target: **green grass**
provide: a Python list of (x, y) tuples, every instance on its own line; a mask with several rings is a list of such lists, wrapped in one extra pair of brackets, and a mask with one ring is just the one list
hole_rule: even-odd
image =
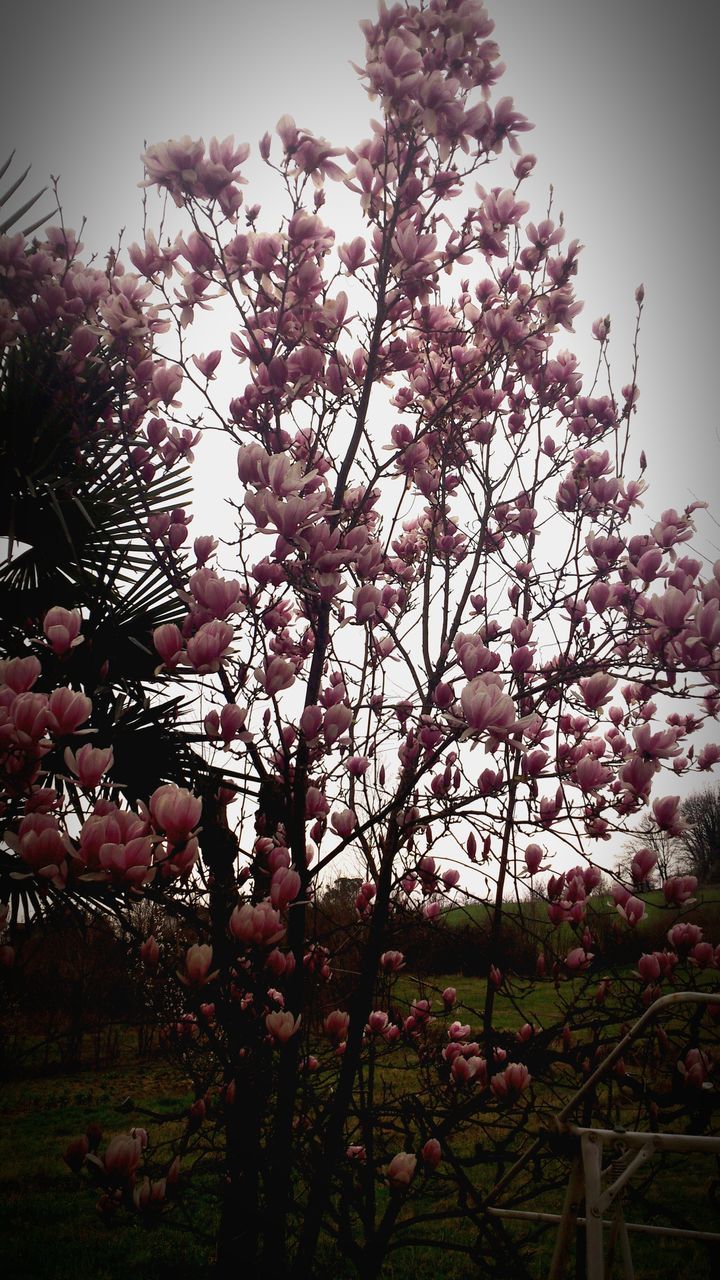
[[(85, 1071), (24, 1079), (4, 1085), (0, 1105), (0, 1214), (3, 1224), (3, 1274), (12, 1280), (128, 1280), (209, 1280), (212, 1244), (181, 1229), (178, 1214), (168, 1214), (151, 1230), (123, 1215), (110, 1226), (92, 1210), (96, 1194), (72, 1175), (61, 1160), (66, 1145), (92, 1121), (99, 1123), (108, 1137), (144, 1120), (142, 1116), (122, 1106), (129, 1095), (135, 1107), (170, 1113), (190, 1102), (187, 1079), (158, 1059), (143, 1063), (125, 1056), (117, 1066), (101, 1072)], [(708, 1187), (716, 1173), (711, 1159), (671, 1157), (651, 1190), (661, 1221), (663, 1207), (680, 1214), (688, 1226), (697, 1225), (702, 1204), (702, 1225), (720, 1231), (720, 1215), (709, 1221)], [(437, 1238), (440, 1248), (414, 1247), (390, 1254), (383, 1270), (383, 1280), (460, 1280), (473, 1274), (466, 1259), (442, 1246), (464, 1235), (472, 1242), (474, 1231), (470, 1223), (440, 1221), (425, 1228)], [(706, 1246), (633, 1236), (632, 1244), (638, 1280), (670, 1276), (675, 1280), (708, 1280), (718, 1274), (717, 1263)], [(457, 989), (456, 1015), (477, 1029), (485, 995), (485, 979), (446, 974), (427, 981), (402, 973), (394, 994), (399, 1009), (422, 996), (432, 999), (435, 1011), (441, 1012), (440, 992), (449, 984)], [(557, 990), (551, 981), (517, 985), (525, 993), (520, 1013), (504, 991), (498, 994), (496, 1024), (514, 1031), (526, 1017), (540, 1025), (554, 1025), (570, 983)], [(411, 1207), (433, 1214), (455, 1203), (451, 1186), (444, 1181), (442, 1166), (438, 1175), (416, 1185)], [(546, 1277), (555, 1234), (552, 1226), (524, 1251), (532, 1257), (535, 1280)], [(216, 1190), (207, 1181), (192, 1194), (205, 1229), (212, 1237), (217, 1206)], [(355, 1270), (337, 1258), (329, 1241), (323, 1249), (324, 1280), (355, 1280)], [(548, 1192), (541, 1181), (527, 1207), (558, 1210), (562, 1192)], [(489, 1190), (495, 1175), (479, 1167), (470, 1173), (478, 1191)], [(462, 1159), (473, 1153), (469, 1137), (457, 1147)], [(413, 1068), (409, 1056), (401, 1069), (405, 1087)], [(503, 1256), (502, 1274), (512, 1280), (512, 1264)], [(627, 1218), (644, 1216), (629, 1205)], [(388, 1192), (379, 1190), (379, 1204)]]

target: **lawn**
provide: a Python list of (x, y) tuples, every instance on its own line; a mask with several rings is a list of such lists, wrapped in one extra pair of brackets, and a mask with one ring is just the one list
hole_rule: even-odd
[[(206, 1181), (192, 1196), (203, 1237), (189, 1233), (177, 1208), (150, 1230), (125, 1217), (109, 1224), (94, 1211), (94, 1192), (79, 1185), (61, 1159), (68, 1142), (94, 1120), (108, 1136), (143, 1122), (138, 1107), (168, 1115), (188, 1105), (192, 1095), (181, 1072), (158, 1057), (143, 1063), (127, 1055), (115, 1066), (99, 1072), (86, 1069), (64, 1074), (41, 1075), (3, 1085), (0, 1137), (0, 1200), (4, 1221), (4, 1274), (11, 1280), (119, 1280), (131, 1273), (136, 1280), (205, 1280), (209, 1277), (216, 1201), (213, 1187)], [(473, 1228), (460, 1219), (442, 1220), (443, 1205), (451, 1209), (450, 1190), (440, 1174), (418, 1187), (417, 1209), (440, 1218), (429, 1221), (424, 1234), (444, 1243), (444, 1248), (411, 1247), (389, 1255), (382, 1280), (458, 1280), (469, 1274), (466, 1259), (449, 1248), (464, 1235), (471, 1240)], [(660, 1219), (668, 1208), (687, 1226), (697, 1225), (702, 1204), (702, 1227), (720, 1230), (720, 1213), (712, 1210), (718, 1171), (710, 1157), (667, 1157), (649, 1195)], [(633, 1236), (633, 1251), (638, 1279), (672, 1275), (675, 1280), (708, 1280), (719, 1273), (708, 1246)], [(496, 1024), (513, 1032), (530, 1017), (538, 1027), (555, 1023), (568, 989), (548, 981), (518, 986), (518, 999), (504, 991), (498, 995)], [(458, 1016), (476, 1029), (485, 994), (485, 980), (446, 974), (426, 981), (404, 973), (395, 993), (399, 1005), (428, 997), (439, 1011), (441, 991), (448, 985), (457, 988)], [(526, 1225), (510, 1233), (523, 1238), (536, 1280), (546, 1277), (555, 1234), (552, 1228), (539, 1232), (531, 1243)], [(562, 1192), (549, 1188), (554, 1166), (538, 1167), (536, 1180), (527, 1182), (527, 1208), (558, 1211)], [(329, 1243), (325, 1251), (328, 1280), (352, 1280), (356, 1273), (333, 1254)], [(479, 1191), (491, 1189), (481, 1166), (472, 1173)], [(642, 1220), (648, 1206), (634, 1211), (631, 1200), (625, 1216)], [(513, 1277), (512, 1260), (504, 1257), (503, 1275)], [(457, 1151), (462, 1159), (472, 1154), (467, 1143)]]

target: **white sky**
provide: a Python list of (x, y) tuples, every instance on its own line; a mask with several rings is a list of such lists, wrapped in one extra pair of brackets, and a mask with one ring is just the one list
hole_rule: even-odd
[[(577, 326), (580, 340), (598, 315), (611, 313), (618, 385), (627, 374), (634, 288), (642, 279), (647, 291), (640, 369), (641, 399), (634, 440), (649, 455), (650, 513), (703, 496), (717, 509), (720, 433), (716, 401), (715, 301), (720, 293), (720, 264), (715, 231), (718, 189), (716, 146), (720, 91), (715, 62), (720, 13), (716, 0), (687, 0), (681, 11), (667, 0), (488, 0), (507, 73), (499, 86), (537, 126), (522, 142), (540, 157), (532, 212), (542, 214), (551, 181), (569, 233), (585, 245), (578, 291), (587, 304)], [(131, 0), (67, 0), (61, 5), (30, 1), (14, 5), (4, 22), (6, 56), (0, 92), (3, 144), (32, 166), (36, 182), (59, 173), (67, 222), (75, 227), (87, 215), (86, 246), (102, 253), (124, 225), (127, 243), (139, 237), (142, 142), (182, 135), (227, 135), (254, 143), (285, 112), (334, 143), (350, 144), (367, 135), (370, 105), (349, 63), (362, 59), (363, 41), (356, 23), (374, 12), (373, 0)], [(720, 532), (708, 523), (705, 550), (715, 558)]]

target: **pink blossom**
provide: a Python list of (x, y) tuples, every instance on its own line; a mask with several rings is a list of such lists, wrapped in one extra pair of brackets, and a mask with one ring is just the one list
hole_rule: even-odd
[(119, 1183), (125, 1183), (131, 1181), (140, 1162), (142, 1150), (140, 1141), (129, 1134), (121, 1134), (112, 1138), (108, 1144), (103, 1159), (106, 1172), (113, 1181)]
[(300, 727), (305, 737), (312, 741), (317, 738), (321, 730), (324, 716), (322, 707), (315, 705), (311, 705), (304, 708), (300, 718)]
[(149, 805), (150, 813), (156, 826), (163, 831), (172, 844), (182, 844), (195, 829), (200, 819), (202, 808), (202, 802), (190, 792), (173, 784), (166, 784), (157, 788), (150, 798)]
[(481, 1085), (486, 1084), (486, 1061), (475, 1054), (465, 1057), (461, 1053), (452, 1059), (451, 1074), (455, 1083), (464, 1084), (476, 1078)]
[(299, 873), (292, 868), (281, 866), (273, 873), (270, 889), (271, 905), (279, 910), (284, 910), (287, 905), (297, 897), (301, 887), (301, 881)]
[(16, 658), (0, 661), (0, 681), (17, 694), (29, 691), (32, 687), (41, 673), (41, 665), (37, 658), (33, 656), (23, 658)]
[(526, 847), (524, 857), (527, 868), (532, 877), (538, 872), (544, 856), (544, 851), (539, 845), (532, 843)]
[(448, 987), (443, 990), (441, 997), (446, 1009), (451, 1009), (455, 1004), (457, 997), (457, 993), (455, 987)]
[(266, 1015), (265, 1021), (266, 1029), (276, 1043), (282, 1045), (288, 1042), (298, 1031), (301, 1021), (301, 1016), (294, 1018), (292, 1012), (282, 1011), (277, 1011)]
[(587, 968), (590, 964), (593, 958), (593, 953), (588, 952), (582, 947), (578, 947), (571, 950), (565, 958), (565, 965), (570, 973), (577, 973)]
[(214, 620), (202, 624), (197, 631), (187, 642), (187, 656), (190, 664), (198, 674), (208, 674), (218, 672), (233, 638), (233, 630), (229, 623), (221, 620)]
[(501, 683), (498, 677), (486, 674), (477, 676), (463, 689), (460, 699), (468, 730), (473, 733), (488, 732), (496, 736), (505, 735), (515, 724), (514, 704), (512, 698), (503, 692)]
[(465, 1040), (470, 1034), (471, 1029), (469, 1024), (462, 1024), (456, 1020), (449, 1027), (447, 1031), (448, 1038), (452, 1041), (456, 1041)]
[(278, 656), (274, 656), (267, 661), (265, 668), (256, 668), (254, 673), (256, 678), (269, 697), (274, 697), (280, 692), (292, 686), (295, 681), (295, 670), (291, 663)]
[(703, 942), (701, 941), (694, 946), (691, 951), (689, 957), (690, 962), (702, 970), (716, 966), (716, 958), (713, 946), (710, 942)]
[(189, 579), (189, 587), (196, 601), (213, 614), (215, 618), (225, 619), (232, 613), (236, 611), (241, 592), (240, 581), (221, 578), (213, 569), (204, 567), (197, 570)]
[(663, 884), (663, 894), (667, 903), (679, 906), (693, 901), (692, 895), (697, 888), (697, 878), (689, 875), (668, 878)]
[(393, 1157), (387, 1168), (387, 1176), (391, 1187), (395, 1190), (406, 1190), (414, 1177), (417, 1161), (417, 1156), (404, 1152), (400, 1152)]
[(311, 786), (307, 788), (306, 797), (306, 817), (309, 819), (323, 817), (329, 812), (330, 807), (329, 802), (324, 794), (316, 787)]
[(387, 1030), (389, 1022), (389, 1018), (386, 1011), (378, 1010), (372, 1010), (368, 1017), (367, 1030), (370, 1034), (376, 1035), (378, 1034), (382, 1035)]
[(224, 743), (228, 743), (234, 740), (245, 742), (252, 741), (252, 735), (244, 730), (247, 711), (245, 707), (240, 707), (233, 703), (226, 703), (221, 710), (220, 719), (220, 734)]
[(658, 953), (654, 953), (650, 954), (646, 953), (641, 954), (638, 963), (638, 972), (641, 978), (647, 983), (655, 982), (660, 976), (661, 972), (661, 966)]
[(255, 905), (247, 903), (233, 909), (228, 926), (230, 931), (236, 939), (246, 945), (271, 946), (283, 936), (285, 930), (278, 913), (267, 899)]
[(658, 855), (653, 850), (646, 848), (638, 849), (634, 855), (631, 862), (631, 873), (634, 883), (641, 885), (646, 883), (656, 864)]
[(349, 1014), (341, 1010), (337, 1009), (326, 1015), (323, 1025), (326, 1034), (333, 1043), (337, 1044), (345, 1040), (350, 1021)]
[(92, 789), (98, 786), (104, 774), (113, 764), (113, 747), (103, 749), (92, 747), (88, 744), (79, 749), (75, 755), (69, 747), (64, 751), (64, 759), (68, 768), (77, 778), (82, 787)]
[(350, 726), (353, 718), (352, 709), (344, 703), (337, 703), (326, 710), (323, 726), (323, 732), (326, 744), (329, 748), (334, 746)]
[(365, 774), (371, 762), (367, 756), (357, 755), (347, 757), (344, 761), (344, 766), (353, 778), (360, 778)]
[(51, 694), (48, 701), (48, 728), (54, 737), (64, 737), (74, 735), (81, 725), (87, 721), (92, 711), (92, 701), (82, 693), (69, 688), (57, 688)]
[(97, 857), (98, 866), (108, 879), (117, 884), (125, 884), (137, 888), (151, 881), (155, 873), (152, 865), (153, 857), (153, 842), (148, 836), (139, 836), (124, 842), (115, 842), (107, 841), (100, 846)]
[(160, 958), (160, 949), (154, 936), (150, 935), (140, 946), (139, 951), (141, 960), (145, 968), (151, 973), (156, 971), (158, 967)]
[(384, 972), (390, 973), (399, 971), (405, 964), (404, 956), (401, 952), (392, 950), (383, 953), (380, 957), (380, 966)]
[(710, 1073), (711, 1063), (707, 1054), (697, 1048), (691, 1048), (686, 1054), (684, 1060), (678, 1063), (678, 1070), (684, 1078), (685, 1085), (692, 1088), (701, 1088), (706, 1085)]
[(671, 836), (679, 836), (683, 834), (687, 825), (679, 814), (680, 802), (680, 796), (666, 796), (653, 801), (653, 813), (656, 821), (661, 830), (667, 831)]
[(493, 1075), (490, 1082), (492, 1091), (500, 1101), (510, 1102), (516, 1100), (529, 1085), (531, 1080), (530, 1074), (526, 1066), (516, 1063), (509, 1063), (502, 1072)]
[(32, 813), (22, 819), (19, 825), (17, 841), (19, 851), (24, 861), (34, 873), (49, 880), (58, 887), (63, 887), (66, 879), (68, 846), (55, 817), (50, 814)]
[(82, 641), (80, 633), (82, 619), (79, 609), (69, 611), (59, 606), (55, 606), (46, 613), (43, 622), (43, 628), (45, 635), (52, 650), (57, 656), (62, 656)]
[(642, 919), (645, 914), (645, 903), (636, 897), (630, 896), (622, 904), (618, 904), (618, 912), (623, 915), (629, 925), (634, 926)]
[(211, 972), (213, 956), (213, 948), (206, 944), (194, 944), (187, 950), (185, 958), (185, 973), (179, 976), (186, 985), (193, 987), (200, 987), (207, 984), (216, 976), (218, 971)]
[(356, 613), (356, 621), (361, 624), (375, 618), (382, 595), (379, 589), (370, 584), (366, 584), (356, 589), (353, 597)]
[(433, 1171), (441, 1164), (442, 1152), (440, 1142), (435, 1138), (429, 1138), (423, 1146), (420, 1153), (423, 1163), (428, 1170)]
[(603, 672), (597, 672), (593, 675), (579, 680), (579, 687), (585, 703), (589, 710), (597, 710), (606, 704), (612, 691), (617, 683), (616, 679)]
[(670, 928), (667, 934), (670, 945), (677, 951), (688, 951), (702, 941), (703, 931), (701, 927), (689, 922), (679, 922)]
[(356, 814), (350, 809), (343, 809), (332, 814), (330, 820), (332, 827), (342, 839), (349, 839), (355, 829), (357, 822)]

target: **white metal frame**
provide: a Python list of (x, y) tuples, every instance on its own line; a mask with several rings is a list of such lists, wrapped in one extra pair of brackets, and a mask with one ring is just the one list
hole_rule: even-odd
[[(675, 992), (660, 998), (651, 1005), (556, 1117), (556, 1132), (574, 1136), (579, 1142), (580, 1153), (573, 1161), (561, 1214), (505, 1209), (493, 1203), (512, 1179), (542, 1147), (544, 1139), (538, 1138), (496, 1185), (485, 1202), (486, 1212), (495, 1217), (559, 1225), (548, 1280), (563, 1280), (574, 1228), (585, 1226), (587, 1246), (587, 1280), (605, 1280), (604, 1228), (609, 1227), (611, 1252), (619, 1245), (625, 1280), (635, 1280), (629, 1237), (630, 1232), (720, 1243), (720, 1233), (626, 1222), (622, 1210), (622, 1194), (631, 1177), (655, 1154), (662, 1151), (720, 1153), (720, 1137), (589, 1128), (569, 1123), (568, 1119), (578, 1104), (595, 1086), (651, 1021), (667, 1008), (682, 1003), (719, 1003), (719, 993)], [(613, 1153), (610, 1162), (604, 1166), (603, 1159), (607, 1148)], [(579, 1217), (579, 1207), (585, 1200), (585, 1217)]]

